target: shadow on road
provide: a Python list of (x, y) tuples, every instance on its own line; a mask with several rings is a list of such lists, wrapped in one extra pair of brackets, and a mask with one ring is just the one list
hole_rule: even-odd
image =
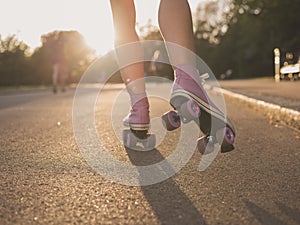
[[(182, 192), (175, 182), (170, 178), (160, 183), (148, 186), (142, 186), (141, 189), (144, 195), (151, 206), (161, 224), (201, 224), (205, 225), (207, 223), (201, 214), (193, 204), (191, 200), (188, 198), (184, 192)], [(129, 158), (133, 165), (140, 166), (144, 166), (148, 165), (164, 160), (164, 158), (159, 151), (155, 150), (148, 152), (137, 152), (126, 148), (127, 153)]]
[(279, 203), (277, 202), (276, 204), (279, 209), (283, 212), (290, 218), (294, 220), (297, 224), (300, 224), (300, 211), (296, 210), (285, 205), (281, 203)]
[[(252, 202), (248, 200), (244, 200), (244, 202), (249, 211), (250, 211), (261, 224), (268, 225), (282, 225), (287, 224), (275, 216), (274, 217), (274, 213), (269, 212), (261, 207)], [(281, 203), (276, 203), (277, 207), (283, 212), (291, 219), (295, 221), (298, 224), (300, 224), (300, 212), (285, 205)]]

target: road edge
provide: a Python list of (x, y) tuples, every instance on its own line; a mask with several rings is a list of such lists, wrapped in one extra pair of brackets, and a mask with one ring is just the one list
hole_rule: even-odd
[(228, 97), (243, 103), (262, 111), (269, 116), (270, 120), (274, 121), (278, 121), (284, 124), (292, 127), (298, 130), (300, 130), (300, 112), (296, 110), (291, 109), (275, 104), (252, 98), (242, 94), (237, 93), (218, 87), (211, 86), (207, 85), (209, 89)]

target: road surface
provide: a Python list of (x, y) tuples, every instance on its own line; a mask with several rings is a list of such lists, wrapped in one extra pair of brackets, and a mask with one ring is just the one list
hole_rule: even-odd
[[(0, 191), (0, 224), (238, 224), (265, 224), (269, 225), (284, 224), (300, 224), (300, 132), (291, 128), (275, 123), (262, 113), (237, 102), (226, 99), (227, 111), (237, 130), (236, 148), (232, 153), (219, 154), (209, 167), (203, 173), (196, 170), (202, 155), (196, 151), (187, 165), (172, 177), (162, 182), (148, 186), (131, 186), (123, 185), (107, 179), (89, 166), (76, 143), (72, 125), (72, 111), (74, 90), (70, 90), (65, 93), (54, 95), (49, 91), (38, 91), (25, 94), (12, 93), (0, 96), (0, 122), (1, 126)], [(95, 121), (100, 138), (113, 157), (122, 161), (138, 165), (148, 165), (162, 160), (168, 156), (177, 142), (176, 132), (168, 134), (168, 138), (162, 141), (155, 151), (143, 153), (126, 150), (115, 134), (111, 121), (112, 103), (120, 91), (119, 87), (112, 87), (103, 91), (96, 106)], [(169, 107), (166, 102), (154, 98), (150, 99), (152, 116), (157, 116)], [(127, 103), (117, 105), (116, 111), (128, 112)], [(84, 98), (88, 99), (97, 89), (87, 88)], [(86, 118), (83, 109), (82, 119)]]

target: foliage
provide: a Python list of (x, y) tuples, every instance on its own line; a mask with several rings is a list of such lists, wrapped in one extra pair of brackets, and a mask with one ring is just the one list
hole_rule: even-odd
[(41, 41), (42, 45), (34, 50), (34, 51), (31, 55), (29, 51), (30, 50), (29, 46), (17, 39), (14, 34), (3, 39), (0, 35), (0, 85), (14, 85), (39, 84), (50, 84), (52, 81), (52, 67), (54, 58), (58, 53), (64, 55), (69, 68), (69, 81), (74, 82), (79, 80), (81, 75), (92, 61), (95, 57), (94, 51), (87, 46), (81, 34), (76, 31), (54, 31), (41, 36)]
[[(194, 33), (196, 48), (196, 52), (212, 69), (218, 77), (228, 71), (232, 71), (234, 78), (244, 78), (270, 75), (274, 75), (273, 55), (273, 50), (278, 47), (283, 52), (290, 51), (299, 55), (300, 49), (300, 21), (298, 17), (300, 10), (300, 0), (231, 0), (225, 0), (221, 1), (208, 1), (199, 5), (194, 15)], [(146, 40), (162, 40), (159, 30), (150, 23), (140, 29), (141, 37)]]
[[(300, 0), (263, 0), (259, 1), (249, 0), (234, 0), (226, 6), (231, 10), (223, 14), (223, 21), (211, 27), (207, 25), (207, 19), (202, 17), (196, 17), (198, 26), (195, 33), (198, 54), (206, 60), (216, 74), (220, 74), (229, 69), (233, 70), (234, 77), (247, 77), (273, 75), (273, 48), (278, 47), (283, 51), (299, 51), (300, 41), (300, 21), (298, 17), (300, 10)], [(226, 33), (218, 32), (213, 32), (213, 29), (220, 30), (220, 26), (226, 26)], [(205, 38), (205, 32), (210, 34), (209, 38)], [(213, 17), (214, 13), (206, 16)]]
[(228, 29), (228, 25), (234, 15), (231, 9), (235, 6), (228, 0), (224, 0), (222, 1), (214, 1), (208, 2), (204, 4), (199, 4), (194, 15), (195, 19), (194, 24), (195, 35), (196, 39), (202, 39), (214, 44), (218, 44), (220, 42), (220, 38), (225, 34)]
[(36, 69), (41, 76), (40, 78), (46, 83), (49, 83), (51, 80), (52, 66), (54, 62), (57, 55), (62, 55), (67, 65), (68, 65), (69, 71), (68, 77), (70, 81), (78, 81), (81, 75), (94, 58), (94, 51), (87, 46), (81, 34), (76, 31), (55, 31), (41, 36), (42, 46), (36, 49), (33, 55), (33, 57), (38, 66)]
[(139, 36), (140, 36), (142, 40), (163, 40), (162, 36), (158, 28), (151, 23), (151, 20), (149, 20), (147, 24), (144, 26), (139, 27)]
[(17, 39), (15, 35), (11, 35), (3, 39), (0, 35), (0, 85), (11, 85), (15, 84), (18, 85), (32, 81), (29, 75), (31, 70), (30, 63), (30, 58), (28, 57), (29, 51), (29, 46), (22, 42)]
[[(283, 52), (290, 51), (300, 55), (300, 21), (298, 17), (300, 10), (300, 0), (225, 0), (221, 1), (209, 1), (204, 4), (200, 4), (194, 16), (194, 24), (196, 52), (212, 69), (217, 77), (228, 71), (233, 71), (233, 78), (244, 78), (258, 76), (273, 75), (273, 49), (277, 47)], [(76, 31), (54, 31), (41, 37), (41, 46), (37, 48), (30, 54), (30, 47), (13, 35), (4, 38), (0, 36), (0, 85), (45, 84), (51, 83), (52, 66), (56, 54), (62, 54), (69, 65), (69, 81), (74, 82), (79, 80), (83, 72), (95, 58), (95, 52), (87, 47), (81, 34)], [(163, 40), (159, 30), (150, 23), (139, 29), (140, 35), (143, 40)], [(162, 57), (166, 57), (166, 47), (160, 44), (156, 49), (146, 50), (145, 54), (153, 55), (158, 49)], [(163, 65), (165, 70), (161, 75), (172, 78), (172, 70), (169, 66)], [(150, 65), (146, 61), (145, 66), (147, 74), (157, 74), (149, 71)], [(113, 60), (111, 66), (116, 65)], [(163, 66), (156, 64), (157, 67)]]

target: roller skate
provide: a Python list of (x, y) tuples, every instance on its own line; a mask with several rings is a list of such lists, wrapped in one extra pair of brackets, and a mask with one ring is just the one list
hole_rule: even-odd
[(123, 130), (122, 136), (124, 144), (127, 148), (138, 151), (149, 151), (155, 149), (156, 139), (155, 135), (150, 133), (150, 125), (149, 110), (149, 106), (148, 99), (145, 93), (141, 94), (137, 94), (129, 93), (131, 100), (131, 110), (129, 114), (123, 119), (123, 126), (130, 128)]
[(182, 123), (187, 123), (193, 121), (197, 124), (204, 135), (197, 140), (197, 149), (203, 154), (211, 153), (215, 149), (215, 144), (219, 145), (222, 153), (230, 151), (234, 149), (235, 130), (232, 124), (218, 108), (208, 97), (203, 87), (204, 81), (208, 76), (208, 74), (200, 76), (198, 70), (194, 67), (188, 65), (179, 67), (175, 71), (175, 79), (170, 100), (170, 103), (174, 110), (167, 112), (162, 116), (163, 124), (167, 130), (171, 131), (180, 127)]

